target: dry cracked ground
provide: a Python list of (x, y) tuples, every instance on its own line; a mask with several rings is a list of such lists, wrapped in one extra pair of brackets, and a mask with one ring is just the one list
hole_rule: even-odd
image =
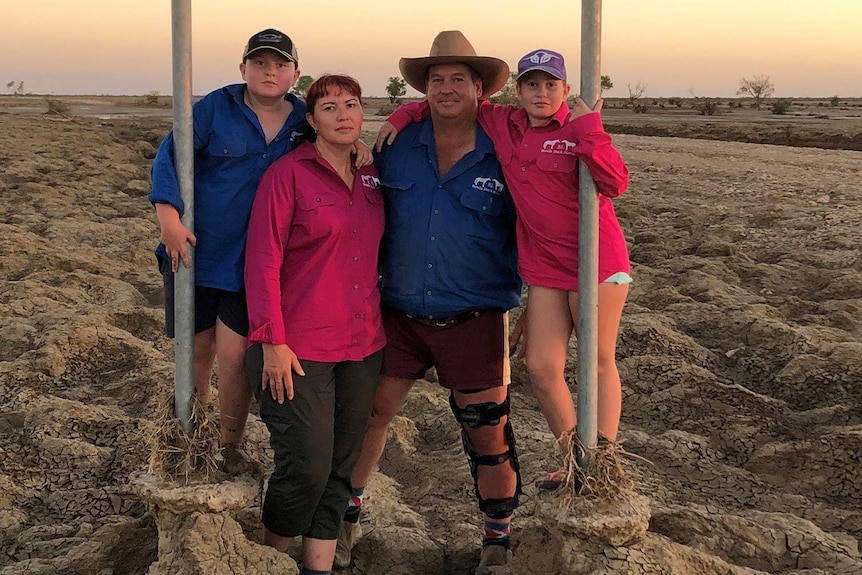
[[(614, 139), (633, 171), (629, 192), (615, 203), (630, 243), (635, 280), (623, 320), (618, 357), (624, 386), (622, 437), (637, 490), (649, 499), (652, 516), (646, 536), (619, 546), (572, 541), (539, 513), (549, 496), (537, 493), (531, 483), (554, 466), (552, 442), (520, 365), (512, 388), (515, 425), (526, 487), (514, 529), (514, 573), (862, 574), (862, 270), (862, 152), (621, 134)], [(172, 383), (172, 344), (162, 336), (161, 284), (151, 252), (159, 232), (147, 201), (149, 163), (168, 126), (165, 118), (56, 117), (0, 113), (0, 332), (0, 574), (145, 574), (157, 557), (159, 536), (153, 519), (129, 485), (129, 474), (146, 466), (142, 424), (154, 417), (157, 397)], [(445, 395), (431, 382), (422, 382), (410, 396), (368, 494), (364, 537), (346, 574), (469, 574), (477, 561), (479, 534), (471, 479)], [(250, 451), (267, 462), (266, 431), (254, 417), (249, 429)], [(244, 530), (232, 535), (258, 540), (257, 507), (236, 514)], [(229, 549), (197, 549), (215, 565)], [(211, 532), (225, 527), (212, 520), (198, 528)]]

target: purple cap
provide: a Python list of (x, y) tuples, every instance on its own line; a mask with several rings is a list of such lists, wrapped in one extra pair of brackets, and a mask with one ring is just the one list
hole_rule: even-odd
[(565, 82), (567, 78), (565, 64), (563, 56), (557, 52), (544, 49), (538, 49), (528, 53), (519, 60), (518, 65), (517, 79), (519, 79), (528, 72), (535, 70), (543, 71)]

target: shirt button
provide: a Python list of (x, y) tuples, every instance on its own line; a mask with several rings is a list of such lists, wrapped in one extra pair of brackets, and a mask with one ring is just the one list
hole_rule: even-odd
[(351, 232), (352, 234), (356, 234), (357, 232), (356, 228), (355, 230), (354, 228)]
[(354, 205), (354, 201), (350, 200), (352, 201), (349, 201), (349, 205), (351, 206)]
[(486, 211), (487, 209), (487, 207), (486, 206), (482, 206), (482, 211)]
[(317, 203), (321, 202), (321, 201), (320, 197), (316, 197), (315, 200)]
[(429, 263), (428, 265), (427, 263), (427, 266), (429, 269), (433, 268), (433, 264)]
[(523, 147), (525, 149), (529, 148), (528, 147), (528, 144), (524, 144)]
[(359, 258), (358, 256), (354, 256), (353, 259), (354, 262), (358, 262)]
[(435, 241), (436, 237), (435, 239), (435, 236), (431, 236), (430, 239), (430, 241)]
[(440, 211), (439, 213), (439, 210), (434, 210), (434, 214), (437, 215), (439, 215)]
[(359, 289), (359, 285), (358, 284), (354, 284), (353, 287), (354, 290), (358, 290)]
[(361, 317), (361, 314), (357, 313), (355, 314), (355, 318), (357, 318), (357, 319)]
[(265, 159), (267, 158), (267, 154), (262, 154), (262, 158)]
[(524, 172), (526, 171), (526, 166), (522, 166), (521, 171)]
[(443, 187), (441, 183), (439, 186), (438, 184), (438, 189), (442, 189)]
[(228, 153), (228, 149), (226, 147), (224, 150), (223, 148), (223, 153), (226, 154)]
[(556, 164), (555, 162), (553, 165), (554, 168), (557, 168), (558, 166), (557, 162)]
[(433, 293), (429, 290), (425, 293), (430, 296)]

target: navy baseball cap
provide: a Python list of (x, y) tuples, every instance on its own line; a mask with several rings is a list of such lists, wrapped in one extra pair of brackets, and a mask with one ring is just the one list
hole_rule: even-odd
[(294, 63), (298, 64), (298, 57), (295, 45), (291, 39), (286, 34), (274, 29), (266, 29), (252, 36), (246, 45), (242, 57), (243, 61), (253, 53), (262, 50), (273, 50)]
[(565, 82), (567, 78), (565, 64), (563, 56), (557, 52), (545, 49), (538, 49), (528, 53), (519, 60), (518, 64), (517, 79), (519, 79), (528, 72), (535, 70), (543, 71)]

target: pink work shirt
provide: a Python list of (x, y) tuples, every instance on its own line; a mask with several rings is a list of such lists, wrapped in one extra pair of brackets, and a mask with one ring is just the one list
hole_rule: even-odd
[[(599, 195), (599, 283), (618, 272), (630, 272), (627, 246), (610, 198), (621, 195), (627, 187), (629, 172), (618, 151), (612, 146), (610, 136), (604, 131), (599, 113), (591, 113), (569, 121), (569, 110), (565, 102), (545, 127), (529, 127), (526, 111), (518, 107), (495, 105), (483, 100), (479, 108), (478, 121), (492, 140), (515, 204), (517, 213), (517, 236), (519, 272), (526, 284), (573, 291), (578, 290), (578, 159), (584, 160), (596, 183)], [(410, 121), (417, 121), (430, 115), (427, 102), (405, 104), (388, 119), (400, 131)]]
[(372, 165), (356, 170), (352, 190), (348, 187), (327, 161), (320, 156), (313, 144), (306, 142), (273, 164), (261, 178), (251, 212), (246, 252), (245, 277), (249, 317), (249, 341), (253, 343), (287, 344), (300, 359), (324, 362), (358, 361), (381, 349), (385, 343), (381, 317), (378, 284), (378, 251), (384, 225), (383, 201), (376, 170)]

